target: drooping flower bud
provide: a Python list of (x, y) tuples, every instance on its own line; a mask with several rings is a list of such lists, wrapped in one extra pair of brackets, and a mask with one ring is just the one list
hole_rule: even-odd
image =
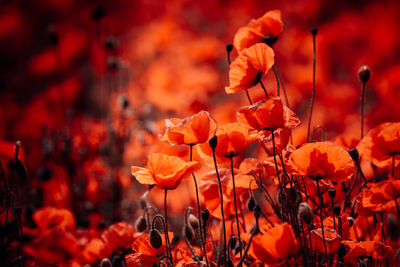
[(233, 45), (230, 43), (229, 42), (226, 46), (226, 50), (229, 54), (232, 50), (233, 48)]
[(146, 230), (147, 226), (147, 223), (145, 218), (143, 217), (145, 216), (142, 216), (138, 217), (138, 218), (135, 223), (135, 227), (138, 232), (142, 232)]
[(347, 217), (347, 221), (349, 222), (350, 227), (354, 225), (354, 218), (352, 217)]
[(162, 239), (160, 234), (158, 230), (156, 229), (151, 229), (150, 232), (150, 244), (151, 244), (153, 248), (158, 249), (161, 247), (162, 243)]
[(190, 214), (188, 218), (188, 222), (190, 226), (194, 229), (198, 229), (199, 225), (199, 219), (195, 216), (196, 215)]
[(218, 141), (217, 136), (215, 136), (209, 140), (209, 144), (212, 150), (214, 150), (216, 147), (218, 143)]
[(112, 265), (111, 261), (107, 258), (103, 258), (99, 266), (102, 267), (112, 267)]
[(184, 228), (184, 234), (186, 239), (187, 237), (187, 240), (192, 241), (193, 237), (194, 237), (194, 233), (193, 228), (187, 225)]
[(369, 67), (367, 65), (363, 65), (359, 68), (358, 72), (358, 76), (361, 82), (365, 83), (369, 80), (371, 73)]
[(254, 199), (255, 198), (251, 197), (248, 199), (247, 206), (247, 207), (249, 211), (253, 211), (254, 208), (256, 204)]
[(304, 202), (301, 202), (299, 206), (298, 215), (301, 220), (307, 224), (311, 224), (312, 222), (313, 217), (313, 213), (308, 203)]
[(353, 148), (348, 151), (348, 152), (353, 160), (357, 162), (358, 162), (359, 158), (359, 153), (357, 149), (355, 148)]
[(333, 211), (336, 216), (339, 216), (341, 211), (341, 206), (339, 204), (335, 204), (333, 207)]
[(333, 199), (335, 198), (336, 194), (336, 189), (334, 188), (329, 188), (328, 191), (329, 196)]
[(261, 215), (261, 207), (259, 205), (255, 205), (254, 210), (253, 208), (253, 213), (256, 219), (257, 220)]
[(207, 209), (203, 209), (201, 213), (201, 216), (204, 222), (206, 222), (209, 218), (210, 214), (208, 210)]

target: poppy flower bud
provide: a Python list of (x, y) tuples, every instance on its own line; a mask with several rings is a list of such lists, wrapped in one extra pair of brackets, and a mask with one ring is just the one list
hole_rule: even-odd
[(194, 229), (198, 229), (199, 225), (199, 220), (195, 215), (191, 214), (190, 214), (188, 218), (189, 225)]
[(201, 216), (203, 220), (204, 221), (206, 222), (209, 218), (210, 214), (208, 210), (207, 209), (203, 209), (201, 213)]
[(339, 216), (341, 211), (341, 206), (339, 204), (335, 204), (333, 207), (333, 211), (336, 216)]
[(387, 217), (387, 222), (386, 220), (387, 226), (386, 224), (388, 233), (390, 239), (394, 241), (398, 240), (400, 234), (398, 230), (400, 225), (399, 226), (399, 221), (396, 215), (392, 214), (389, 214)]
[(118, 45), (118, 39), (116, 37), (112, 36), (108, 36), (105, 42), (105, 48), (106, 50), (110, 50), (111, 51), (116, 49)]
[(145, 209), (147, 206), (146, 199), (145, 198), (141, 198), (140, 201), (140, 205), (141, 209)]
[(313, 36), (317, 35), (318, 31), (318, 28), (316, 27), (312, 27), (310, 30), (310, 31)]
[(358, 76), (361, 82), (365, 83), (369, 80), (371, 73), (369, 67), (367, 65), (363, 65), (359, 68), (358, 72)]
[(253, 211), (254, 208), (256, 204), (254, 199), (255, 198), (251, 197), (248, 199), (247, 206), (247, 207), (249, 211)]
[(230, 239), (229, 244), (229, 249), (232, 250), (236, 248), (237, 244), (237, 240), (233, 235)]
[(360, 267), (368, 267), (368, 264), (363, 260), (359, 260), (357, 266)]
[(233, 48), (233, 45), (230, 43), (229, 42), (226, 46), (226, 50), (229, 54), (232, 50)]
[(120, 65), (120, 61), (118, 57), (113, 56), (109, 56), (109, 58), (108, 56), (106, 61), (107, 67), (107, 69), (110, 71), (117, 71), (119, 69)]
[(261, 215), (261, 209), (259, 205), (255, 205), (255, 207), (253, 209), (253, 213), (256, 219), (258, 219)]
[(338, 251), (338, 258), (342, 260), (343, 258), (347, 253), (347, 252), (345, 247), (342, 243)]
[(349, 222), (350, 227), (354, 225), (354, 218), (352, 217), (347, 217), (347, 221)]
[(313, 213), (308, 203), (304, 202), (302, 202), (301, 204), (300, 202), (299, 208), (298, 215), (301, 220), (307, 224), (311, 224), (312, 222), (313, 217)]
[(101, 5), (97, 5), (99, 6), (96, 6), (94, 10), (93, 10), (91, 14), (91, 18), (96, 21), (97, 21), (104, 17), (105, 15), (105, 11), (103, 6)]
[(194, 233), (193, 228), (187, 225), (184, 228), (184, 235), (187, 240), (191, 241), (193, 239), (194, 235)]
[(335, 198), (336, 194), (336, 189), (334, 188), (330, 188), (328, 191), (329, 196), (333, 199)]
[(150, 244), (151, 244), (153, 248), (158, 249), (161, 247), (162, 243), (162, 239), (160, 234), (158, 230), (156, 229), (151, 229), (150, 232)]
[(146, 230), (147, 226), (147, 223), (145, 218), (143, 217), (145, 216), (142, 216), (138, 217), (138, 218), (135, 223), (135, 227), (138, 232), (142, 232)]
[(293, 187), (291, 187), (288, 192), (288, 200), (290, 205), (294, 207), (296, 206), (298, 198), (298, 195), (296, 189)]
[(359, 158), (359, 153), (357, 149), (355, 148), (353, 148), (348, 151), (348, 152), (353, 160), (357, 162), (358, 162)]
[(209, 140), (209, 144), (212, 150), (216, 150), (215, 149), (218, 143), (217, 136), (215, 136)]
[(111, 261), (107, 258), (103, 258), (99, 266), (102, 267), (112, 267), (112, 265)]
[(123, 258), (119, 255), (115, 255), (113, 258), (112, 262), (112, 266), (115, 267), (122, 267), (123, 265)]

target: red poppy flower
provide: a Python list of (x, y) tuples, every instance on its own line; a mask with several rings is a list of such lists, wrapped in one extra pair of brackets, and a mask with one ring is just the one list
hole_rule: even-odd
[(188, 145), (192, 145), (206, 142), (211, 139), (214, 135), (216, 131), (217, 127), (216, 123), (207, 111), (202, 110), (198, 113), (190, 117), (183, 119), (174, 118), (165, 120), (166, 127), (160, 135), (161, 141), (167, 141), (171, 144), (178, 145), (184, 144)]
[(270, 68), (274, 65), (274, 51), (270, 47), (263, 43), (259, 43), (252, 46), (243, 50), (234, 60), (230, 66), (229, 73), (229, 86), (224, 88), (227, 94), (232, 94), (238, 91), (247, 89), (250, 87), (254, 86), (255, 80), (259, 72), (264, 74), (268, 72)]
[[(357, 148), (360, 154), (364, 159), (372, 160), (373, 164), (381, 168), (392, 166), (392, 157), (396, 155), (400, 154), (400, 122), (394, 123), (387, 122), (380, 125), (369, 131), (367, 135), (363, 138)], [(397, 165), (399, 160), (396, 160), (396, 165)]]
[(292, 226), (287, 223), (278, 224), (274, 227), (270, 229), (262, 235), (256, 235), (253, 239), (251, 246), (251, 250), (256, 259), (265, 263), (270, 264), (276, 264), (280, 262), (284, 261), (290, 257), (296, 255), (299, 249), (299, 248)]
[(240, 51), (262, 41), (265, 36), (277, 37), (281, 33), (283, 29), (283, 23), (281, 19), (281, 14), (280, 10), (273, 10), (266, 13), (261, 17), (256, 20), (252, 19), (246, 26), (239, 28), (235, 35), (233, 44), (237, 51)]
[(174, 156), (165, 155), (165, 154), (156, 153), (149, 156), (147, 164), (147, 169), (139, 167), (131, 166), (131, 172), (138, 182), (144, 184), (154, 184), (158, 187), (162, 189), (174, 189), (178, 186), (182, 179), (186, 178), (194, 171), (198, 168), (198, 163), (195, 161), (186, 162), (178, 157)]
[[(216, 156), (219, 163), (224, 163), (229, 161), (228, 157), (236, 156), (245, 151), (246, 148), (253, 142), (257, 140), (257, 136), (253, 134), (249, 134), (247, 128), (235, 122), (219, 126), (216, 133), (217, 139), (217, 145), (215, 151)], [(197, 150), (200, 156), (208, 162), (212, 162), (212, 151), (208, 143), (198, 145)]]
[(353, 161), (349, 154), (342, 147), (330, 142), (318, 142), (314, 143), (308, 143), (296, 150), (290, 155), (289, 162), (294, 174), (306, 176), (312, 179), (325, 179), (336, 182), (344, 181), (350, 178), (354, 173), (355, 169)]
[[(328, 254), (331, 255), (335, 253), (339, 250), (341, 242), (340, 234), (339, 236), (334, 229), (324, 228), (324, 232), (325, 242)], [(323, 254), (325, 253), (324, 243), (323, 239), (322, 230), (323, 229), (319, 228), (311, 231), (311, 236), (313, 249), (314, 249), (320, 253)]]
[(71, 230), (75, 228), (75, 220), (73, 215), (70, 210), (51, 207), (45, 207), (35, 211), (33, 215), (33, 219), (36, 224), (41, 231), (58, 226), (62, 228)]
[(384, 244), (380, 242), (370, 241), (365, 241), (355, 242), (350, 240), (342, 241), (342, 243), (350, 248), (350, 249), (343, 258), (345, 262), (349, 263), (353, 263), (357, 261), (359, 256), (366, 255), (372, 255), (372, 259), (383, 259), (389, 256), (391, 252), (391, 247)]
[(237, 118), (239, 122), (247, 126), (252, 129), (256, 130), (261, 131), (268, 129), (276, 130), (280, 128), (284, 129), (285, 128), (292, 129), (299, 125), (300, 122), (295, 113), (285, 106), (283, 106), (281, 99), (278, 97), (261, 100), (257, 102), (252, 105), (243, 107), (238, 110), (237, 114)]
[(106, 255), (110, 255), (115, 252), (121, 249), (126, 249), (130, 247), (134, 239), (135, 228), (129, 224), (125, 222), (120, 222), (114, 224), (109, 227), (102, 233), (101, 237), (104, 242), (106, 246), (107, 251)]

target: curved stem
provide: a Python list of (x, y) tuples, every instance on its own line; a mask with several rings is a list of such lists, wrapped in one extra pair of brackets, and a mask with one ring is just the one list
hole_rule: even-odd
[(309, 136), (311, 123), (313, 107), (314, 103), (315, 95), (315, 88), (316, 86), (315, 81), (316, 63), (316, 46), (315, 42), (316, 38), (315, 34), (313, 34), (313, 85), (312, 96), (311, 100), (309, 117), (308, 121), (307, 134), (307, 144), (309, 141)]
[(171, 248), (169, 240), (168, 230), (167, 213), (167, 193), (168, 189), (165, 189), (164, 200), (165, 218), (165, 232), (166, 248), (167, 256), (168, 254), (172, 261), (172, 255)]
[[(199, 226), (200, 236), (200, 240), (201, 246), (203, 251), (207, 266), (209, 266), (209, 263), (207, 257), (205, 245), (206, 240), (203, 240), (202, 227), (201, 213), (200, 206), (199, 196), (197, 182), (196, 178), (194, 173), (192, 173), (193, 180), (195, 185), (196, 197), (197, 206), (198, 210)], [(192, 161), (193, 151), (193, 145), (190, 145), (190, 161)]]
[(280, 94), (280, 88), (279, 77), (277, 71), (275, 63), (273, 66), (273, 69), (277, 85), (277, 95), (279, 98)]
[(275, 62), (275, 65), (274, 65), (280, 82), (285, 99), (287, 107), (290, 108), (290, 107), (287, 94), (286, 91), (283, 81), (282, 77), (279, 70), (278, 66)]
[(249, 94), (248, 89), (245, 89), (245, 92), (251, 106), (253, 103)]
[(231, 169), (233, 186), (234, 204), (235, 208), (235, 212), (237, 228), (239, 244), (240, 248), (240, 255), (242, 258), (242, 246), (240, 234), (240, 227), (238, 215), (237, 202), (236, 196), (235, 181), (233, 163), (233, 156), (230, 156)]
[(226, 266), (226, 258), (227, 260), (226, 253), (226, 230), (224, 213), (223, 206), (223, 198), (222, 187), (220, 177), (219, 175), (217, 161), (216, 162), (215, 148), (213, 148), (212, 151), (213, 155), (213, 159), (217, 177), (219, 187), (219, 191), (221, 200), (221, 211), (223, 230), (224, 241), (223, 244), (223, 251), (224, 259), (223, 257), (224, 262), (224, 266)]
[[(326, 259), (327, 263), (327, 267), (329, 264), (329, 262), (327, 250), (325, 238), (323, 225), (323, 221), (322, 212), (321, 212), (320, 216), (321, 226), (323, 241), (325, 252)], [(319, 199), (321, 211), (322, 211), (323, 202), (322, 194), (320, 192), (319, 184), (318, 180), (316, 180), (318, 196), (319, 196)]]
[(262, 81), (261, 80), (261, 76), (259, 82), (261, 86), (264, 91), (266, 98), (269, 98), (267, 91)]

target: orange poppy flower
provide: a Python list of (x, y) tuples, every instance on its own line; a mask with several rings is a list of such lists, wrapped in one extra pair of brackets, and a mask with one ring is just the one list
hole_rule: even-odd
[(274, 51), (267, 45), (263, 43), (259, 43), (243, 50), (234, 60), (230, 66), (229, 73), (229, 86), (224, 88), (227, 94), (232, 94), (238, 91), (247, 89), (248, 88), (254, 86), (255, 80), (259, 72), (264, 74), (268, 72), (270, 68), (274, 65)]
[(75, 228), (75, 220), (73, 215), (71, 211), (67, 209), (56, 208), (52, 207), (45, 207), (43, 208), (37, 209), (33, 215), (33, 219), (37, 226), (42, 231), (58, 226), (62, 228), (71, 230)]
[(350, 249), (343, 258), (345, 262), (349, 263), (353, 263), (357, 261), (359, 256), (366, 255), (371, 255), (372, 253), (372, 258), (375, 259), (383, 259), (389, 256), (391, 252), (391, 247), (387, 246), (380, 242), (370, 241), (364, 241), (356, 242), (349, 240), (345, 240), (347, 241), (342, 241), (342, 243), (350, 248)]
[[(341, 242), (340, 234), (339, 236), (334, 229), (324, 228), (324, 234), (327, 251), (328, 254), (331, 255), (335, 253), (339, 250)], [(325, 253), (324, 242), (321, 228), (319, 228), (311, 231), (311, 236), (313, 249), (314, 249), (320, 253), (323, 254)]]
[(300, 122), (298, 118), (295, 113), (285, 106), (284, 107), (281, 100), (278, 96), (274, 98), (264, 99), (253, 104), (254, 105), (247, 106), (240, 108), (237, 114), (237, 118), (239, 122), (247, 126), (252, 129), (256, 130), (261, 131), (268, 129), (276, 130), (280, 128), (287, 128), (289, 129), (294, 128), (299, 125)]
[[(392, 163), (392, 156), (399, 155), (400, 153), (400, 122), (394, 123), (387, 122), (380, 125), (369, 131), (367, 135), (363, 138), (357, 148), (362, 158), (365, 159), (372, 160), (373, 165), (380, 167), (380, 168), (391, 167)], [(398, 164), (398, 160), (396, 160), (397, 164)]]
[(344, 181), (348, 179), (353, 175), (355, 170), (354, 163), (348, 152), (338, 145), (330, 142), (317, 142), (315, 143), (309, 143), (304, 145), (292, 153), (289, 158), (289, 163), (293, 174), (306, 176), (312, 179), (324, 179), (336, 182)]
[(158, 187), (162, 189), (174, 189), (178, 186), (182, 179), (186, 178), (193, 172), (198, 168), (199, 164), (195, 161), (186, 162), (178, 157), (174, 156), (171, 156), (159, 153), (149, 155), (147, 165), (147, 169), (139, 167), (131, 166), (131, 172), (138, 182), (144, 184), (154, 184)]
[[(248, 133), (248, 129), (236, 122), (234, 123), (230, 123), (218, 126), (216, 134), (217, 138), (217, 145), (215, 151), (216, 156), (219, 163), (225, 163), (229, 161), (229, 157), (236, 156), (245, 151), (246, 148), (253, 142), (257, 140), (257, 135), (251, 134)], [(212, 150), (207, 142), (203, 144), (200, 144), (197, 148), (199, 155), (209, 163), (212, 162)]]
[(264, 36), (268, 36), (275, 37), (281, 33), (283, 29), (283, 23), (281, 19), (281, 14), (280, 10), (271, 10), (256, 20), (252, 19), (246, 26), (239, 28), (234, 37), (233, 44), (237, 51), (240, 51), (253, 45), (258, 42), (262, 42)]
[(264, 136), (259, 139), (259, 142), (264, 148), (269, 155), (273, 155), (273, 143), (275, 143), (275, 151), (280, 153), (282, 150), (286, 148), (289, 142), (290, 136), (290, 130), (288, 129), (279, 129), (275, 131), (274, 132), (274, 140), (272, 140), (272, 135), (270, 132), (267, 136), (266, 132), (264, 132)]
[(362, 212), (380, 212), (384, 211), (386, 212), (390, 211), (394, 209), (396, 205), (395, 200), (400, 197), (400, 180), (386, 180), (376, 183), (368, 183), (369, 189), (364, 192), (360, 196), (361, 201), (360, 201)]
[(160, 135), (161, 141), (166, 141), (174, 145), (180, 145), (182, 144), (191, 145), (208, 142), (214, 135), (216, 131), (217, 127), (216, 123), (207, 111), (202, 110), (198, 113), (190, 117), (183, 119), (173, 118), (165, 120), (165, 124), (166, 128), (164, 130)]
[(276, 264), (280, 262), (284, 261), (290, 257), (296, 255), (299, 249), (299, 248), (292, 226), (287, 223), (277, 224), (272, 228), (262, 235), (255, 235), (251, 244), (251, 251), (253, 256), (258, 260), (268, 264)]

